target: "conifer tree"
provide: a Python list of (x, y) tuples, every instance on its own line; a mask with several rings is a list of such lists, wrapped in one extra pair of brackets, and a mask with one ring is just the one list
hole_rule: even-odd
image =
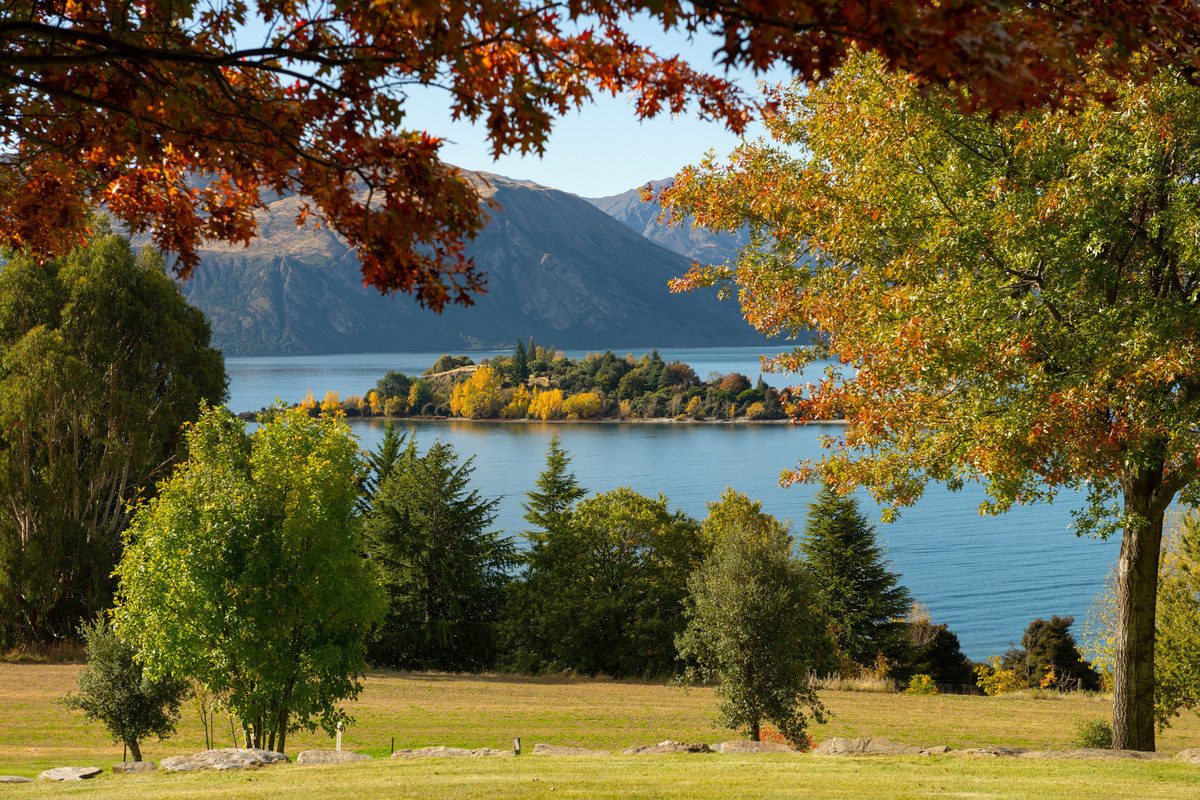
[(911, 603), (910, 593), (898, 583), (899, 575), (889, 570), (877, 541), (874, 527), (859, 510), (857, 502), (852, 496), (838, 494), (826, 484), (810, 505), (801, 549), (818, 583), (840, 653), (845, 659), (862, 666), (871, 665), (881, 653), (895, 660), (902, 648), (902, 630), (899, 622)]
[(526, 522), (540, 530), (530, 531), (529, 535), (535, 546), (544, 539), (547, 534), (552, 535), (563, 523), (571, 507), (586, 495), (586, 490), (580, 485), (573, 472), (569, 471), (571, 455), (561, 447), (560, 438), (556, 433), (550, 440), (545, 468), (536, 481), (535, 488), (526, 495), (528, 499), (524, 504)]
[(525, 384), (530, 375), (529, 363), (529, 356), (522, 341), (518, 338), (512, 360), (512, 380), (518, 385)]
[(385, 481), (404, 453), (405, 442), (408, 437), (407, 433), (399, 433), (392, 421), (388, 420), (385, 424), (383, 438), (376, 450), (368, 453), (366, 457), (368, 470), (362, 481), (362, 496), (359, 503), (360, 510), (365, 514), (369, 509), (380, 484)]
[(380, 484), (364, 526), (370, 553), (383, 572), (388, 598), (388, 610), (371, 646), (375, 662), (403, 668), (454, 670), (475, 670), (491, 667), (495, 652), (495, 625), (503, 591), (514, 556), (511, 540), (490, 529), (498, 500), (485, 500), (469, 486), (474, 459), (460, 462), (453, 446), (436, 441), (424, 455), (418, 455), (412, 439)]
[(563, 580), (567, 580), (565, 569), (569, 560), (566, 553), (570, 543), (566, 530), (573, 507), (587, 493), (570, 470), (571, 455), (562, 448), (557, 434), (550, 439), (545, 468), (527, 495), (524, 518), (533, 528), (525, 533), (531, 546), (521, 559), (525, 571), (522, 578), (510, 591), (503, 638), (504, 659), (509, 667), (523, 672), (535, 672), (546, 668), (553, 659), (554, 622), (548, 612)]

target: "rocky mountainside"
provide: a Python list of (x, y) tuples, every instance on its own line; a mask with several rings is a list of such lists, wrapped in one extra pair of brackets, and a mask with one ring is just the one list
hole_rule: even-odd
[[(660, 206), (654, 202), (644, 202), (641, 195), (643, 186), (616, 195), (587, 199), (593, 205), (647, 239), (688, 259), (710, 264), (721, 264), (736, 257), (738, 251), (749, 243), (749, 235), (743, 231), (736, 234), (718, 233), (691, 226), (690, 221), (677, 227), (658, 221)], [(671, 179), (649, 182), (649, 186), (655, 190), (671, 185)]]
[(488, 277), (488, 291), (472, 308), (452, 308), (437, 316), (404, 297), (385, 296), (363, 286), (354, 253), (327, 229), (294, 226), (299, 198), (277, 199), (260, 217), (260, 235), (248, 248), (215, 246), (202, 252), (202, 265), (183, 289), (188, 298), (211, 318), (215, 343), (228, 354), (302, 354), (420, 350), (460, 350), (473, 347), (502, 347), (529, 336), (561, 348), (594, 348), (748, 345), (763, 341), (741, 318), (736, 302), (718, 302), (712, 294), (671, 295), (666, 281), (687, 271), (690, 259), (655, 244), (575, 195), (499, 176), (483, 175), (501, 208), (468, 250)]

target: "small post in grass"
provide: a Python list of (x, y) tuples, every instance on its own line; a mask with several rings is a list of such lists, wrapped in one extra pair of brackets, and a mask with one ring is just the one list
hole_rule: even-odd
[(336, 729), (336, 751), (340, 752), (342, 749), (342, 741), (343, 721), (338, 721)]
[(391, 739), (391, 743), (390, 754), (394, 756), (395, 750), (395, 748), (394, 743), (395, 745), (394, 735)]
[(521, 741), (520, 737), (514, 737), (513, 741), (513, 745), (514, 755), (521, 755)]

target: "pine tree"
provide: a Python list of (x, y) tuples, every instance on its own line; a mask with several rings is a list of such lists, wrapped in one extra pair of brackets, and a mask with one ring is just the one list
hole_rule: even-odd
[(895, 661), (903, 652), (903, 632), (900, 622), (911, 602), (909, 591), (898, 583), (899, 575), (889, 570), (877, 541), (874, 527), (860, 511), (855, 497), (838, 495), (829, 485), (823, 487), (809, 507), (804, 539), (801, 548), (820, 588), (825, 608), (832, 622), (834, 636), (842, 657), (861, 666), (871, 666), (881, 653)]
[(524, 503), (525, 519), (532, 528), (526, 534), (530, 547), (521, 560), (525, 573), (510, 591), (503, 633), (503, 658), (509, 668), (524, 672), (536, 672), (552, 665), (557, 621), (551, 600), (561, 594), (564, 582), (572, 580), (566, 568), (572, 560), (568, 554), (573, 545), (567, 530), (572, 509), (587, 493), (569, 469), (571, 457), (561, 446), (558, 434), (550, 439), (545, 468)]
[(529, 355), (522, 341), (518, 339), (512, 360), (512, 378), (515, 384), (522, 385), (526, 383), (530, 375), (529, 363)]
[(540, 530), (528, 533), (535, 546), (547, 534), (551, 534), (561, 527), (571, 507), (586, 494), (586, 490), (581, 486), (573, 473), (568, 471), (571, 460), (570, 454), (561, 447), (559, 435), (555, 434), (550, 440), (545, 469), (539, 476), (533, 489), (527, 495), (527, 500), (524, 504), (526, 522)]
[(384, 435), (377, 449), (367, 454), (366, 458), (368, 470), (362, 481), (362, 495), (359, 501), (359, 508), (362, 513), (369, 511), (371, 504), (380, 484), (386, 479), (402, 456), (407, 433), (398, 433), (394, 423), (390, 420), (385, 423)]
[(495, 627), (509, 569), (516, 557), (511, 540), (490, 529), (498, 500), (485, 500), (468, 486), (473, 469), (473, 458), (460, 463), (454, 448), (438, 441), (423, 455), (418, 455), (412, 439), (385, 480), (381, 482), (372, 507), (365, 520), (365, 532), (371, 555), (382, 571), (388, 596), (388, 611), (372, 645), (372, 658), (378, 663), (404, 668), (452, 670), (476, 670), (491, 667), (495, 653)]

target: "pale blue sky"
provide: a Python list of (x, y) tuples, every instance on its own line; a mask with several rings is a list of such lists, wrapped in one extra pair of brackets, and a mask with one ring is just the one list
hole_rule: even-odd
[[(432, 90), (409, 95), (408, 112), (411, 125), (447, 139), (442, 150), (444, 160), (465, 168), (488, 171), (535, 182), (588, 197), (616, 194), (674, 174), (683, 166), (698, 161), (710, 148), (725, 155), (739, 140), (719, 123), (703, 122), (693, 115), (663, 116), (639, 123), (628, 98), (599, 95), (590, 106), (557, 121), (543, 157), (507, 155), (493, 161), (483, 130), (464, 123), (451, 123), (446, 94)], [(705, 35), (690, 43), (682, 34), (667, 34), (645, 20), (630, 25), (640, 40), (665, 54), (681, 53), (695, 66), (719, 71), (712, 60), (716, 39)], [(745, 73), (734, 76), (745, 88), (756, 91), (758, 79)], [(786, 79), (788, 74), (781, 70), (765, 76), (773, 83)], [(747, 134), (753, 138), (762, 132), (757, 124)]]

